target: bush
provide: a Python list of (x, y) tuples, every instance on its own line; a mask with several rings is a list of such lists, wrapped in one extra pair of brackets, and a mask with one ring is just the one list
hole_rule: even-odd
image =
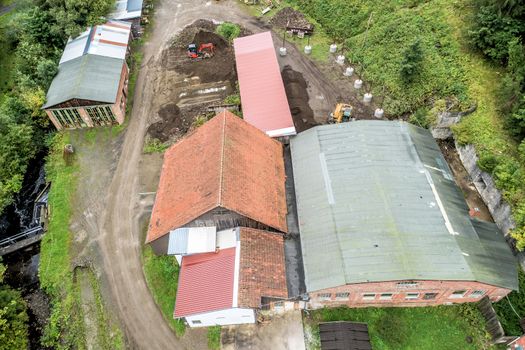
[(481, 170), (486, 171), (484, 172), (492, 173), (497, 165), (498, 165), (498, 160), (496, 156), (490, 153), (486, 152), (480, 152), (479, 158), (477, 164)]
[(409, 119), (409, 122), (413, 124), (424, 128), (428, 128), (430, 125), (428, 114), (428, 110), (424, 107), (421, 107), (423, 108), (419, 108)]
[(520, 318), (518, 315), (525, 316), (525, 275), (520, 267), (517, 265), (518, 271), (519, 287), (519, 291), (512, 291), (509, 295), (498, 302), (493, 304), (493, 306), (498, 316), (498, 318), (507, 336), (519, 336), (523, 334), (520, 324)]
[(219, 350), (221, 346), (221, 327), (219, 326), (208, 327), (207, 339), (208, 341), (208, 348), (212, 350)]
[(27, 349), (28, 345), (28, 322), (27, 307), (25, 302), (22, 298), (20, 292), (13, 289), (3, 283), (3, 275), (5, 271), (5, 266), (0, 263), (0, 350), (23, 349)]
[(423, 58), (423, 51), (419, 40), (417, 40), (405, 50), (404, 55), (403, 61), (401, 63), (400, 71), (401, 79), (407, 84), (411, 84), (421, 71)]
[(217, 27), (216, 32), (220, 35), (222, 36), (230, 42), (231, 42), (236, 38), (239, 36), (241, 30), (239, 26), (236, 24), (228, 22), (224, 22)]
[(499, 14), (493, 6), (481, 6), (478, 10), (474, 17), (472, 29), (468, 31), (471, 44), (485, 55), (494, 61), (503, 62), (507, 61), (509, 43), (521, 33), (523, 24), (518, 20), (506, 15)]

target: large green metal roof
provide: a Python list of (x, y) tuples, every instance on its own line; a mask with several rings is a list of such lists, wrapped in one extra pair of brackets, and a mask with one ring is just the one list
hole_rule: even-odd
[(374, 121), (359, 121), (347, 123), (319, 126), (304, 132), (292, 139), (291, 147), (303, 257), (307, 290), (312, 291), (353, 283), (402, 280), (460, 280), (477, 281), (511, 289), (517, 289), (516, 261), (497, 226), (471, 219), (462, 193), (455, 183), (452, 174), (435, 141), (427, 130), (402, 122)]
[(48, 108), (75, 98), (106, 103), (115, 103), (118, 91), (123, 64), (126, 62), (123, 59), (87, 54), (60, 64), (58, 73), (52, 82), (47, 94), (47, 101), (43, 108)]

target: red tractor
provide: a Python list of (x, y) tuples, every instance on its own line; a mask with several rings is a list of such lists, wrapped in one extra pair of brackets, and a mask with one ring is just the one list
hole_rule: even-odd
[(214, 56), (215, 51), (215, 47), (213, 43), (210, 43), (202, 44), (197, 48), (196, 44), (192, 43), (192, 44), (188, 45), (187, 52), (188, 57), (194, 60), (197, 60), (210, 58)]

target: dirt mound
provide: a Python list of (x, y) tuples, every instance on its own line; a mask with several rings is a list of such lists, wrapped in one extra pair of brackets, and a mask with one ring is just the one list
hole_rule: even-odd
[(293, 27), (304, 28), (308, 28), (313, 29), (313, 26), (306, 18), (302, 13), (290, 7), (285, 7), (275, 14), (275, 16), (269, 21), (273, 26), (284, 29), (288, 26)]
[[(189, 76), (198, 76), (203, 83), (230, 80), (233, 85), (236, 79), (235, 62), (233, 49), (229, 43), (221, 36), (214, 32), (216, 26), (211, 21), (199, 20), (187, 27), (172, 41), (172, 45), (167, 52), (167, 69), (172, 69)], [(215, 55), (211, 58), (199, 60), (193, 60), (187, 57), (187, 46), (192, 43), (199, 45), (207, 43), (213, 43), (215, 47)]]
[(318, 124), (314, 121), (314, 114), (309, 104), (309, 96), (307, 90), (307, 84), (302, 74), (293, 70), (290, 66), (286, 65), (282, 71), (282, 76), (289, 105), (295, 126), (298, 132), (302, 132)]
[(189, 127), (185, 127), (184, 119), (178, 105), (171, 103), (164, 106), (160, 109), (158, 113), (161, 120), (157, 122), (150, 125), (147, 132), (151, 137), (159, 140), (165, 142), (175, 135), (182, 134), (186, 132)]

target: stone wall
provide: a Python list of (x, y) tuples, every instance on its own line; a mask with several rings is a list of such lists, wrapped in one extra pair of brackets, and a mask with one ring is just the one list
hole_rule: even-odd
[(507, 237), (510, 230), (514, 228), (515, 224), (511, 216), (511, 207), (503, 200), (501, 192), (497, 189), (491, 175), (481, 170), (477, 164), (478, 157), (473, 145), (460, 146), (460, 145), (456, 143), (456, 148), (463, 165), (470, 176), (476, 188), (492, 215), (495, 222)]

